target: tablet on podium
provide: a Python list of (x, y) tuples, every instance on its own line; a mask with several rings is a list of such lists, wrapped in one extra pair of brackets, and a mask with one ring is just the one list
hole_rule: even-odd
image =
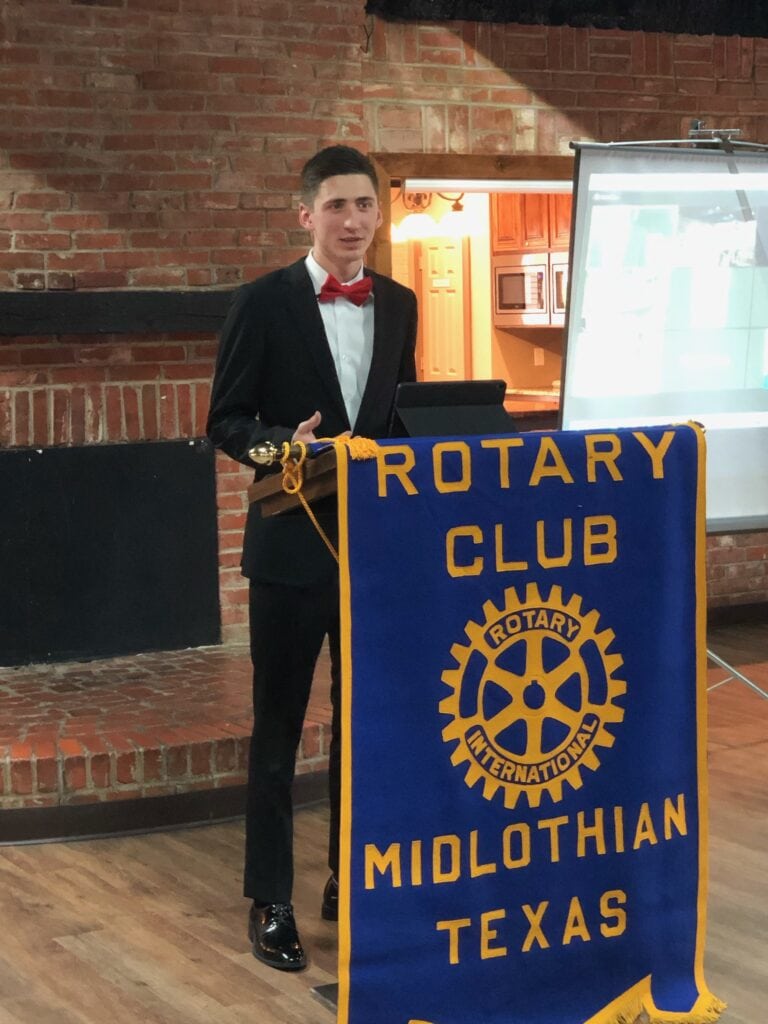
[(397, 386), (390, 422), (389, 437), (432, 437), (510, 433), (515, 430), (514, 421), (504, 408), (506, 384), (500, 379), (466, 381), (404, 382)]

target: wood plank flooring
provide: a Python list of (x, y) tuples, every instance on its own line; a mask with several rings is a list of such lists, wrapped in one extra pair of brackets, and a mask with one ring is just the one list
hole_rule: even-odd
[(328, 809), (318, 806), (301, 810), (297, 817), (297, 864), (299, 880), (295, 900), (297, 917), (313, 963), (302, 975), (287, 976), (261, 965), (253, 958), (245, 935), (247, 903), (240, 895), (243, 828), (240, 822), (140, 836), (56, 844), (0, 848), (0, 905), (5, 937), (0, 947), (0, 1023), (33, 1024), (114, 1021), (123, 1024), (146, 1021), (156, 1024), (330, 1024), (334, 1016), (311, 995), (311, 987), (336, 980), (336, 927), (319, 919), (319, 901), (326, 874), (323, 864)]
[[(326, 805), (317, 805), (298, 812), (296, 914), (312, 963), (307, 971), (293, 976), (264, 967), (252, 958), (245, 934), (247, 904), (240, 894), (243, 829), (242, 821), (148, 835), (67, 843), (0, 847), (0, 1024), (144, 1024), (333, 1024), (334, 1015), (310, 990), (336, 979), (336, 928), (319, 918), (319, 899), (325, 879)], [(729, 1004), (722, 1024), (764, 1024), (768, 1009), (768, 703), (736, 680), (710, 692), (710, 887), (706, 974), (709, 987)], [(721, 657), (739, 666), (768, 690), (768, 630), (763, 625), (745, 633), (737, 627), (714, 631), (709, 642)], [(718, 669), (710, 674), (714, 682), (725, 674)]]
[[(768, 1016), (768, 702), (735, 678), (709, 692), (710, 878), (707, 951), (705, 960), (707, 981), (712, 990), (729, 1004), (722, 1024), (761, 1024)], [(711, 629), (707, 647), (768, 692), (768, 623), (747, 623)], [(714, 667), (710, 672), (713, 683), (727, 677), (726, 671)]]

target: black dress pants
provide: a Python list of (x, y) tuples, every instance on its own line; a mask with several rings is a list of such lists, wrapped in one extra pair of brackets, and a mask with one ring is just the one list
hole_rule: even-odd
[(248, 771), (244, 896), (262, 903), (291, 902), (293, 881), (293, 819), (292, 788), (296, 757), (315, 667), (324, 639), (328, 635), (331, 660), (331, 687), (332, 719), (329, 776), (330, 817), (329, 866), (337, 874), (340, 794), (340, 676), (338, 576), (302, 587), (251, 580), (249, 596), (251, 655), (253, 666), (253, 722)]

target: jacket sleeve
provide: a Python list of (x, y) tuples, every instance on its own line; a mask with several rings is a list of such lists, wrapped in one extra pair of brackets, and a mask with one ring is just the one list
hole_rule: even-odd
[(214, 445), (236, 460), (250, 466), (255, 466), (247, 452), (260, 441), (272, 441), (278, 445), (291, 439), (295, 429), (281, 426), (264, 427), (260, 420), (261, 390), (263, 384), (267, 338), (262, 310), (264, 299), (253, 285), (244, 285), (236, 293), (221, 332), (211, 394), (211, 400), (206, 429), (208, 437)]

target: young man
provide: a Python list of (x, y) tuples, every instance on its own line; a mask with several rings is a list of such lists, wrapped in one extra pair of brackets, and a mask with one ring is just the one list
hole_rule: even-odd
[[(367, 157), (346, 146), (331, 146), (315, 154), (302, 169), (299, 221), (311, 234), (312, 247), (307, 257), (238, 289), (221, 335), (207, 431), (213, 443), (236, 460), (253, 466), (247, 452), (260, 441), (308, 441), (349, 432), (372, 439), (385, 436), (397, 383), (415, 379), (416, 300), (412, 291), (364, 267), (363, 259), (381, 219), (375, 170)], [(340, 760), (339, 725), (340, 670), (338, 570), (335, 562), (303, 509), (262, 519), (256, 506), (248, 511), (241, 570), (248, 577), (254, 718), (249, 760), (244, 893), (250, 899), (249, 936), (255, 957), (278, 969), (299, 970), (307, 964), (292, 912), (293, 856), (292, 785), (296, 755), (317, 657), (327, 635), (331, 657), (332, 733), (329, 772), (331, 814), (329, 864), (332, 873), (323, 895), (322, 915), (331, 920), (337, 917)], [(312, 507), (327, 535), (337, 541), (335, 498), (318, 502)]]

